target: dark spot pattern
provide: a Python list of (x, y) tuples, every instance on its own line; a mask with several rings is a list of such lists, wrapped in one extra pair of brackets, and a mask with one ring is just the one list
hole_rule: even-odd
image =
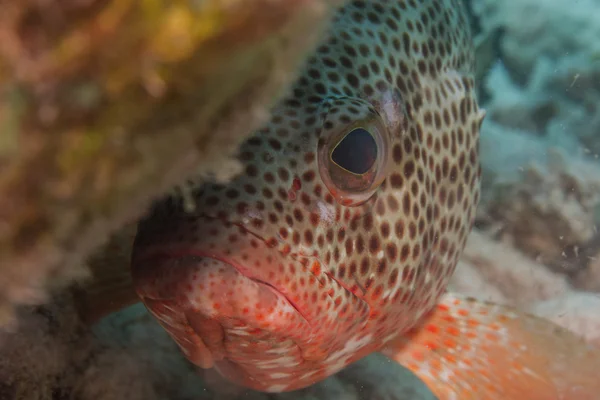
[[(302, 388), (336, 372), (326, 360), (350, 341), (366, 343), (337, 364), (338, 368), (381, 348), (384, 340), (411, 329), (439, 300), (453, 272), (472, 226), (479, 195), (479, 128), (482, 116), (477, 104), (473, 79), (473, 53), (470, 33), (461, 0), (385, 0), (353, 1), (339, 11), (329, 32), (306, 63), (305, 69), (288, 95), (273, 109), (272, 121), (246, 141), (238, 152), (244, 171), (229, 183), (193, 184), (178, 189), (179, 193), (155, 204), (152, 214), (141, 223), (134, 248), (133, 267), (138, 293), (177, 299), (166, 309), (157, 309), (154, 315), (172, 323), (184, 317), (172, 314), (191, 305), (221, 329), (223, 340), (209, 349), (232, 362), (249, 378), (240, 383), (262, 390), (275, 391)], [(332, 173), (327, 180), (322, 149), (357, 125), (386, 136), (386, 147), (377, 149), (377, 156), (388, 154), (384, 170), (374, 163), (360, 202), (348, 203), (338, 193), (361, 189), (362, 182), (349, 183)], [(144, 260), (151, 254), (191, 254), (201, 258), (196, 269), (146, 269)], [(381, 105), (392, 97), (399, 114), (388, 116)], [(185, 342), (172, 327), (164, 325), (183, 348)], [(275, 378), (282, 372), (293, 374), (294, 379)], [(207, 261), (214, 258), (222, 261), (230, 268)], [(257, 364), (269, 362), (274, 368), (257, 368)], [(253, 306), (242, 306), (247, 299)], [(236, 291), (227, 289), (235, 283)]]

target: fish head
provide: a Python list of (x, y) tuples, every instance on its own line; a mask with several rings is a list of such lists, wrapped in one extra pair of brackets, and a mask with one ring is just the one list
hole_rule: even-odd
[[(350, 355), (350, 350), (327, 362), (329, 355), (342, 351), (350, 339), (359, 342), (352, 351), (373, 346), (369, 337), (356, 335), (368, 323), (373, 309), (366, 297), (370, 283), (360, 278), (372, 269), (370, 260), (383, 244), (376, 221), (385, 207), (375, 199), (389, 173), (393, 157), (392, 147), (400, 138), (402, 116), (380, 113), (370, 101), (350, 97), (330, 97), (308, 105), (293, 100), (274, 110), (271, 123), (244, 143), (238, 153), (244, 171), (227, 184), (211, 183), (183, 188), (188, 194), (173, 195), (157, 203), (148, 217), (140, 224), (135, 242), (132, 269), (137, 292), (149, 309), (192, 361), (205, 368), (214, 366), (229, 378), (255, 388), (277, 387), (277, 382), (292, 372), (302, 375), (309, 374), (301, 386), (322, 378), (329, 365), (339, 363), (342, 355)], [(351, 248), (356, 247), (356, 257), (351, 257)], [(398, 102), (392, 111), (402, 110)], [(398, 101), (398, 97), (390, 96), (389, 101)]]
[[(423, 33), (422, 46), (395, 32), (408, 29), (410, 12), (399, 13), (396, 2), (372, 2), (376, 12), (399, 16), (389, 24), (380, 23), (377, 29), (390, 29), (389, 40), (376, 42), (374, 34), (360, 42), (357, 31), (371, 29), (354, 23), (368, 3), (356, 1), (337, 20), (328, 39), (309, 60), (297, 83), (271, 112), (271, 121), (242, 144), (238, 155), (243, 171), (227, 183), (191, 183), (177, 193), (156, 203), (148, 217), (140, 223), (132, 257), (132, 273), (138, 295), (191, 362), (204, 368), (213, 367), (232, 381), (261, 391), (278, 392), (305, 387), (333, 374), (354, 361), (378, 349), (400, 333), (412, 328), (435, 304), (444, 291), (471, 228), (479, 195), (478, 130), (483, 116), (478, 110), (471, 76), (457, 69), (471, 56), (460, 28), (436, 37)], [(404, 54), (416, 48), (428, 50), (429, 64)], [(443, 26), (451, 16), (439, 15), (436, 22)], [(447, 34), (460, 45), (447, 47)]]
[[(436, 187), (436, 172), (441, 182), (453, 173), (458, 180), (458, 167), (445, 164), (444, 158), (429, 169), (420, 134), (406, 119), (404, 106), (398, 93), (385, 93), (376, 100), (346, 97), (330, 97), (309, 105), (293, 101), (275, 110), (271, 123), (242, 144), (239, 155), (244, 171), (227, 184), (211, 183), (185, 188), (186, 194), (174, 195), (156, 204), (152, 212), (139, 226), (132, 263), (134, 280), (139, 296), (192, 362), (203, 367), (214, 367), (232, 381), (263, 391), (290, 390), (311, 385), (378, 348), (404, 328), (409, 329), (442, 295), (470, 223), (459, 215), (443, 216), (441, 197), (458, 209), (471, 208), (470, 191), (460, 185), (444, 195), (444, 187)], [(458, 240), (448, 240), (448, 235), (458, 235)]]

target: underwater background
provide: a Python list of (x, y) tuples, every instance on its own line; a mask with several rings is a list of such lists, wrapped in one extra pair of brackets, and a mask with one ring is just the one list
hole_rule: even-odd
[[(600, 22), (600, 0), (465, 0), (470, 10), (477, 51), (480, 106), (488, 112), (481, 133), (481, 160), (483, 167), (483, 192), (476, 223), (450, 289), (502, 303), (511, 304), (549, 319), (582, 335), (600, 345), (600, 237), (597, 227), (600, 217)], [(38, 379), (20, 394), (27, 399), (69, 399), (73, 393), (47, 392), (48, 384), (72, 363), (73, 346), (94, 346), (94, 363), (74, 373), (76, 398), (87, 400), (106, 399), (224, 399), (346, 399), (351, 400), (382, 399), (434, 399), (427, 389), (407, 371), (380, 355), (371, 355), (318, 385), (292, 393), (278, 394), (258, 393), (234, 386), (210, 371), (199, 372), (186, 361), (169, 337), (140, 304), (104, 319), (94, 330), (102, 346), (59, 334), (36, 316), (25, 319), (23, 329), (33, 332), (34, 338), (21, 336), (8, 338), (9, 346), (19, 356), (14, 368), (22, 368)]]

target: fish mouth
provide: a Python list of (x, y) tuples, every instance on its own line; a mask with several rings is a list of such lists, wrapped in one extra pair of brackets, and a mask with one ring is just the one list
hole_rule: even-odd
[[(225, 347), (225, 333), (230, 321), (238, 321), (251, 328), (258, 328), (285, 333), (290, 321), (273, 318), (264, 314), (270, 312), (274, 316), (279, 312), (294, 313), (293, 323), (309, 325), (305, 317), (293, 302), (272, 284), (250, 277), (247, 270), (224, 258), (198, 251), (188, 251), (155, 252), (136, 259), (132, 264), (132, 273), (135, 290), (148, 310), (176, 342), (188, 360), (194, 364), (203, 368), (210, 368), (227, 361), (229, 353)], [(259, 324), (257, 315), (263, 315)]]
[[(235, 261), (232, 257), (228, 257), (218, 250), (214, 251), (208, 251), (184, 245), (170, 244), (160, 244), (156, 247), (152, 246), (144, 246), (138, 249), (134, 243), (134, 251), (131, 264), (131, 268), (135, 286), (136, 276), (140, 277), (142, 280), (147, 273), (148, 265), (153, 265), (160, 264), (162, 259), (167, 263), (177, 259), (193, 258), (214, 260), (235, 269), (241, 275), (257, 284), (262, 285), (269, 288), (284, 298), (307, 323), (309, 323), (309, 318), (302, 310), (300, 306), (281, 290), (274, 285), (264, 280), (257, 277), (247, 265)], [(267, 245), (267, 247), (271, 248), (266, 238), (251, 229), (241, 221), (231, 220), (202, 213), (195, 217), (211, 223), (216, 223), (221, 227), (235, 227), (246, 234)], [(336, 277), (326, 273), (330, 279), (337, 281)]]
[[(145, 277), (147, 273), (149, 264), (162, 264), (160, 263), (171, 264), (177, 260), (184, 260), (188, 259), (193, 260), (212, 260), (221, 264), (226, 267), (235, 269), (238, 273), (247, 279), (257, 284), (265, 286), (279, 295), (285, 298), (288, 303), (308, 322), (308, 320), (295, 302), (279, 289), (270, 283), (253, 276), (248, 268), (227, 258), (214, 253), (185, 249), (178, 250), (174, 249), (170, 251), (164, 251), (148, 252), (138, 257), (131, 264), (134, 286), (143, 286), (146, 280)], [(165, 265), (165, 268), (173, 268), (173, 265)]]

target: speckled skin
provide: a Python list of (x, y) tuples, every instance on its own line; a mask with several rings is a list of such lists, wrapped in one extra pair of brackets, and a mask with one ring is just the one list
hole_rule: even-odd
[[(478, 130), (484, 114), (477, 107), (473, 78), (473, 48), (462, 2), (458, 0), (352, 1), (337, 14), (333, 25), (287, 97), (274, 108), (270, 124), (247, 140), (239, 150), (244, 172), (229, 183), (186, 187), (184, 196), (175, 195), (157, 204), (150, 216), (140, 225), (131, 266), (138, 294), (192, 362), (203, 367), (214, 366), (231, 380), (258, 390), (277, 392), (302, 388), (327, 377), (413, 328), (437, 304), (452, 274), (472, 225), (479, 194)], [(379, 147), (375, 162), (366, 174), (358, 176), (334, 164), (329, 154), (346, 135), (359, 126), (370, 132)], [(356, 158), (365, 149), (356, 147)]]

